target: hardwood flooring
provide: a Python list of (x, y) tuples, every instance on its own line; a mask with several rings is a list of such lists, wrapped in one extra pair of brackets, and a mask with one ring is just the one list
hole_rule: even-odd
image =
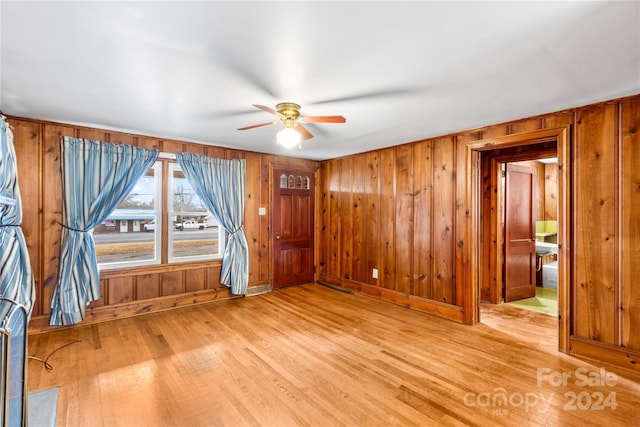
[(634, 425), (640, 418), (640, 379), (632, 374), (582, 361), (557, 352), (556, 318), (510, 306), (482, 306), (482, 324), (470, 327), (357, 294), (347, 294), (314, 284), (286, 288), (257, 296), (215, 302), (130, 318), (33, 335), (29, 339), (29, 355), (43, 358), (62, 345), (69, 344), (48, 357), (53, 370), (47, 371), (39, 361), (29, 361), (28, 380), (30, 391), (59, 386), (58, 426), (355, 426), (468, 425), (477, 426)]

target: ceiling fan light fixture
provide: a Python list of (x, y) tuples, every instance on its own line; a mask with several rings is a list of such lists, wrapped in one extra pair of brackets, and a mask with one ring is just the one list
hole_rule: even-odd
[(292, 148), (296, 146), (300, 146), (301, 139), (301, 135), (294, 129), (290, 127), (285, 127), (276, 134), (276, 140), (277, 144), (282, 146), (285, 148)]

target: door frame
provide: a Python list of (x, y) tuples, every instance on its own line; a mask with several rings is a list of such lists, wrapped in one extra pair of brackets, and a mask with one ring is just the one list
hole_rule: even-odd
[(560, 127), (504, 136), (465, 143), (466, 169), (468, 173), (467, 188), (470, 199), (472, 217), (471, 226), (471, 284), (468, 296), (470, 304), (466, 304), (472, 312), (468, 315), (478, 323), (480, 314), (479, 305), (480, 275), (483, 264), (481, 239), (482, 233), (482, 213), (481, 208), (482, 194), (481, 153), (499, 149), (524, 146), (547, 142), (556, 141), (558, 162), (558, 328), (558, 350), (568, 354), (569, 347), (571, 304), (571, 252), (570, 187), (571, 183), (570, 126)]

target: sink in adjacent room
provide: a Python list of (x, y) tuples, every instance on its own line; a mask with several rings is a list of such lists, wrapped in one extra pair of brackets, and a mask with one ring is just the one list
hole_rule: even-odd
[(535, 245), (536, 247), (536, 253), (538, 256), (542, 256), (552, 254), (557, 254), (558, 250), (558, 246), (556, 243), (552, 243), (536, 241)]

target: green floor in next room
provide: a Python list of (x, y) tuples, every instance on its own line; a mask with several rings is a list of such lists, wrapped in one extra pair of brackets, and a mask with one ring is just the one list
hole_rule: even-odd
[(553, 315), (557, 315), (557, 290), (553, 288), (536, 287), (536, 296), (534, 297), (511, 302), (509, 303), (519, 307)]

